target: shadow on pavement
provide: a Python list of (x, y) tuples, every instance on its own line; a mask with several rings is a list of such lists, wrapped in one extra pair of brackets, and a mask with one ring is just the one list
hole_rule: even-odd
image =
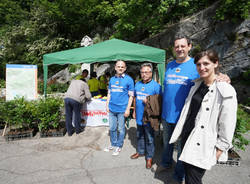
[[(151, 172), (155, 173), (154, 174), (154, 178), (155, 178), (163, 182), (165, 183), (163, 184), (173, 184), (177, 182), (173, 181), (173, 178), (172, 178), (174, 170), (176, 163), (177, 162), (173, 161), (173, 166), (172, 168), (165, 171), (159, 172), (157, 172), (157, 167), (159, 167), (161, 162), (162, 157), (163, 145), (163, 138), (162, 136), (163, 132), (161, 131), (157, 132), (155, 132), (155, 154), (153, 159), (154, 161), (154, 167), (152, 167)], [(173, 157), (175, 156), (174, 154)]]
[[(176, 163), (177, 162), (173, 161), (173, 166), (172, 168), (165, 171), (159, 172), (156, 171), (160, 164), (162, 156), (163, 144), (162, 131), (158, 131), (160, 132), (155, 132), (155, 152), (153, 160), (153, 165), (151, 169), (151, 172), (154, 173), (154, 178), (155, 178), (161, 181), (165, 184), (172, 184), (176, 183), (172, 178), (174, 170)], [(127, 129), (126, 134), (127, 135), (131, 145), (135, 148), (136, 151), (137, 147), (136, 130), (136, 127), (131, 127)]]
[(136, 130), (136, 127), (131, 127), (127, 130), (128, 140), (130, 140), (131, 145), (136, 149), (137, 147)]

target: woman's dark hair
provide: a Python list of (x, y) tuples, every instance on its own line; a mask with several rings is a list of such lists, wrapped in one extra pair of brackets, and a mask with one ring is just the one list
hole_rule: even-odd
[(89, 73), (87, 69), (85, 69), (81, 72), (83, 73), (87, 73), (88, 74)]
[(109, 72), (106, 72), (105, 75), (109, 77), (111, 76)]
[(211, 62), (212, 61), (214, 63), (219, 62), (219, 58), (217, 52), (211, 49), (209, 50), (200, 52), (197, 54), (196, 55), (194, 58), (194, 63), (196, 64), (202, 57), (207, 56)]
[(97, 76), (96, 72), (92, 72), (91, 74), (91, 78), (93, 78), (97, 77)]
[(209, 49), (211, 50), (208, 50), (200, 52), (197, 54), (196, 55), (194, 58), (194, 63), (196, 64), (202, 57), (207, 56), (210, 61), (214, 63), (218, 62), (218, 66), (215, 71), (217, 73), (219, 69), (219, 59), (218, 54), (215, 50)]

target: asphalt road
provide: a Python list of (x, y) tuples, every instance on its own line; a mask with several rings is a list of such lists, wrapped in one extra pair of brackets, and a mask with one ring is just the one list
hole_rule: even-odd
[[(130, 126), (127, 130), (124, 146), (119, 156), (112, 156), (112, 152), (104, 152), (103, 148), (109, 144), (108, 127), (86, 127), (85, 131), (78, 135), (60, 137), (50, 138), (40, 138), (38, 133), (35, 137), (30, 139), (6, 142), (4, 138), (0, 136), (0, 184), (64, 184), (68, 183), (77, 184), (152, 184), (174, 184), (172, 177), (173, 169), (168, 170), (167, 172), (158, 173), (152, 172), (159, 165), (162, 146), (161, 138), (156, 136), (156, 151), (153, 169), (145, 169), (145, 158), (142, 157), (136, 160), (132, 160), (128, 157), (135, 152), (136, 142), (135, 133), (136, 131), (134, 119), (130, 121)], [(213, 167), (211, 171), (207, 171), (203, 180), (204, 184), (250, 184), (250, 148), (248, 146), (245, 152), (238, 152), (241, 157), (240, 166), (226, 166), (218, 165)], [(246, 137), (250, 138), (249, 133)]]

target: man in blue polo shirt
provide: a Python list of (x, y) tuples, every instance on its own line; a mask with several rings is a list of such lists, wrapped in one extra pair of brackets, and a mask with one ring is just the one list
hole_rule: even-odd
[[(173, 160), (173, 151), (174, 145), (168, 143), (171, 137), (174, 129), (179, 119), (179, 117), (185, 102), (185, 100), (190, 90), (193, 85), (193, 80), (199, 78), (199, 75), (196, 69), (196, 65), (194, 63), (194, 59), (189, 56), (189, 52), (192, 46), (191, 41), (185, 35), (181, 34), (177, 34), (175, 38), (174, 45), (174, 51), (176, 55), (176, 59), (168, 63), (165, 74), (162, 110), (163, 139), (164, 145), (162, 156), (161, 164), (159, 168), (157, 168), (158, 172), (171, 168)], [(185, 182), (184, 181), (184, 169), (181, 161), (177, 160), (177, 161), (174, 173), (174, 179), (181, 183)], [(229, 76), (219, 73), (216, 80), (230, 82)], [(178, 151), (177, 158), (178, 159), (181, 153), (181, 147), (179, 142), (177, 146)]]
[(143, 122), (143, 116), (145, 104), (147, 103), (147, 99), (146, 98), (147, 96), (161, 94), (161, 88), (159, 84), (152, 79), (152, 76), (153, 68), (151, 63), (145, 63), (141, 65), (141, 67), (140, 72), (142, 81), (137, 82), (135, 86), (135, 98), (134, 102), (135, 106), (133, 113), (133, 117), (136, 118), (137, 126), (136, 137), (137, 135), (137, 152), (129, 157), (132, 159), (136, 159), (142, 156), (146, 155), (146, 169), (150, 169), (152, 165), (152, 159), (154, 155), (155, 146), (154, 145), (154, 130), (150, 123), (151, 122)]
[(111, 150), (114, 150), (112, 155), (117, 156), (115, 155), (119, 155), (120, 152), (123, 145), (125, 134), (125, 117), (128, 117), (130, 113), (130, 108), (133, 100), (134, 92), (134, 82), (132, 78), (126, 74), (125, 75), (126, 68), (126, 64), (124, 61), (120, 60), (118, 62), (117, 60), (115, 67), (116, 75), (110, 79), (108, 90), (107, 103), (107, 110), (109, 113), (110, 138), (111, 145), (103, 150), (107, 152)]
[[(178, 120), (184, 104), (186, 98), (193, 84), (192, 80), (199, 78), (199, 76), (194, 63), (194, 59), (189, 56), (188, 54), (192, 46), (190, 40), (186, 36), (182, 35), (178, 35), (175, 39), (174, 46), (174, 51), (176, 54), (176, 59), (170, 62), (167, 66), (165, 74), (164, 85), (163, 99), (162, 108), (162, 116), (163, 134), (163, 138), (164, 146), (162, 155), (161, 166), (156, 170), (161, 171), (168, 168), (171, 168), (173, 160), (173, 151), (174, 145), (168, 143), (171, 137), (174, 129)], [(174, 173), (174, 178), (181, 183), (184, 179), (184, 169), (181, 161), (177, 160), (177, 162)], [(178, 144), (178, 157), (180, 156), (181, 150), (180, 144)]]

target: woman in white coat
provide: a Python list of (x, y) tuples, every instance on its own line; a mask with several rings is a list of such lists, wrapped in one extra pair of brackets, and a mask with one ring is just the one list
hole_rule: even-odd
[(237, 104), (236, 92), (232, 86), (225, 82), (220, 82), (216, 81), (216, 74), (218, 71), (219, 59), (217, 53), (211, 49), (197, 54), (194, 61), (196, 65), (200, 78), (195, 81), (195, 85), (191, 89), (187, 98), (178, 122), (169, 143), (173, 143), (180, 139), (182, 146), (182, 152), (179, 159), (183, 161), (185, 172), (185, 184), (201, 184), (203, 175), (205, 174), (205, 171), (211, 169), (212, 166), (216, 164), (217, 160), (222, 161), (227, 161), (227, 152), (232, 146), (232, 141), (236, 124)]

